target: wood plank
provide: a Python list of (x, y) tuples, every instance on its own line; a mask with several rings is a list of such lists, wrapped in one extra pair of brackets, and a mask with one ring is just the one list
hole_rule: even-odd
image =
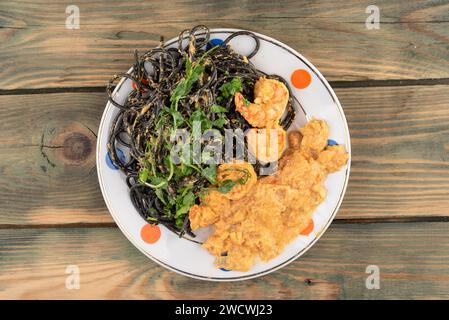
[(107, 94), (53, 94), (14, 96), (0, 96), (1, 113), (0, 162), (0, 182), (1, 224), (51, 224), (85, 222), (95, 223), (112, 221), (105, 207), (98, 184), (95, 161), (96, 135)]
[[(17, 299), (58, 299), (97, 298), (118, 299), (122, 298), (145, 299), (418, 299), (449, 299), (448, 239), (449, 223), (435, 223), (383, 223), (332, 225), (315, 246), (302, 257), (280, 270), (258, 279), (231, 283), (214, 283), (191, 279), (166, 270), (154, 263), (132, 246), (116, 228), (87, 228), (0, 230), (0, 298)], [(368, 290), (365, 285), (367, 265), (377, 265), (380, 270), (380, 290)], [(80, 289), (67, 290), (65, 286), (68, 265), (78, 265), (80, 273)]]
[(352, 162), (349, 186), (338, 218), (371, 218), (382, 217), (387, 218), (421, 216), (449, 216), (449, 97), (447, 93), (447, 86), (433, 86), (429, 87), (411, 86), (406, 87), (339, 89), (336, 92), (344, 108), (350, 131), (352, 147)]
[[(335, 90), (345, 109), (352, 139), (352, 169), (348, 190), (336, 219), (431, 217), (449, 216), (449, 98), (447, 86), (406, 86), (408, 87), (342, 88)], [(95, 135), (106, 100), (106, 95), (101, 93), (62, 93), (50, 94), (0, 96), (0, 173), (0, 225), (39, 225), (85, 223), (111, 223), (112, 219), (104, 205), (97, 181), (95, 166)]]
[(167, 39), (175, 36), (182, 30), (199, 23), (206, 24), (210, 27), (223, 27), (240, 28), (258, 31), (286, 43), (299, 51), (320, 69), (328, 79), (333, 81), (438, 78), (449, 78), (449, 58), (447, 51), (449, 40), (449, 5), (448, 1), (414, 0), (386, 1), (376, 2), (380, 10), (381, 24), (379, 30), (368, 30), (365, 25), (368, 15), (365, 11), (368, 6), (373, 4), (371, 0), (357, 1), (285, 1), (281, 3), (270, 1), (246, 1), (228, 0), (212, 1), (202, 0), (193, 2), (181, 0), (171, 1), (154, 0), (145, 2), (134, 0), (122, 2), (80, 0), (76, 3), (81, 10), (80, 30), (70, 30), (65, 27), (67, 5), (72, 4), (64, 0), (50, 1), (39, 0), (31, 2), (1, 1), (0, 6), (0, 40), (2, 47), (0, 54), (0, 67), (2, 74), (0, 81), (0, 89), (103, 86), (113, 74), (128, 70), (132, 62), (132, 50), (136, 48), (143, 51), (158, 44), (160, 35), (164, 35)]

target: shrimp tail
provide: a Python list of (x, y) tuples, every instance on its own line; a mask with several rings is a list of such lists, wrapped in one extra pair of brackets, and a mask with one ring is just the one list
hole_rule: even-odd
[(234, 96), (234, 100), (237, 111), (254, 127), (258, 127), (260, 128), (265, 126), (265, 120), (264, 113), (260, 111), (260, 105), (253, 103), (249, 103), (240, 92), (236, 92)]

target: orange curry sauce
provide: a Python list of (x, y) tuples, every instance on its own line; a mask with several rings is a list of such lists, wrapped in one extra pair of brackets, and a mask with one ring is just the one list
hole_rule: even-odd
[[(338, 170), (347, 163), (348, 156), (343, 145), (327, 146), (329, 131), (327, 124), (321, 120), (312, 120), (304, 128), (288, 133), (289, 148), (279, 161), (279, 167), (275, 174), (257, 179), (253, 167), (247, 163), (221, 164), (218, 170), (218, 179), (225, 172), (224, 168), (235, 167), (248, 170), (249, 177), (244, 185), (237, 185), (228, 193), (221, 193), (216, 190), (210, 191), (202, 200), (200, 205), (195, 205), (190, 209), (189, 216), (192, 230), (212, 225), (213, 233), (203, 245), (216, 259), (217, 267), (238, 271), (248, 271), (258, 259), (268, 261), (279, 255), (289, 243), (299, 236), (301, 231), (306, 228), (317, 206), (325, 199), (326, 193), (323, 183), (327, 175)], [(226, 179), (233, 178), (228, 175)]]

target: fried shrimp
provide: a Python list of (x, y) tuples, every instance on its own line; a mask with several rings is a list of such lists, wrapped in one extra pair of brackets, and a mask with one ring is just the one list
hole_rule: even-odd
[(300, 147), (304, 155), (309, 158), (317, 159), (320, 152), (324, 150), (327, 145), (327, 141), (329, 133), (329, 128), (326, 122), (322, 120), (312, 120), (304, 127), (299, 130), (303, 137), (301, 141)]
[(205, 227), (218, 221), (219, 213), (214, 211), (208, 206), (194, 205), (190, 208), (189, 213), (190, 224), (192, 231), (202, 227)]
[(205, 227), (218, 221), (219, 217), (221, 213), (229, 210), (230, 206), (230, 200), (221, 193), (216, 190), (211, 189), (201, 200), (201, 204), (192, 206), (189, 211), (189, 217), (192, 230), (195, 230), (201, 227)]
[(266, 163), (276, 161), (280, 158), (285, 150), (286, 146), (286, 132), (281, 126), (277, 126), (273, 128), (256, 128), (250, 129), (247, 135), (248, 149), (254, 154), (257, 159), (263, 163)]
[(247, 101), (240, 92), (235, 93), (234, 101), (236, 106), (236, 109), (252, 126), (260, 128), (268, 127), (272, 127), (277, 125), (285, 110), (289, 97), (289, 92), (286, 86), (278, 80), (262, 77), (255, 82), (254, 93), (255, 98), (253, 103)]
[(263, 163), (277, 161), (282, 155), (286, 146), (286, 132), (279, 125), (279, 121), (285, 110), (289, 97), (289, 93), (287, 87), (281, 82), (277, 80), (263, 77), (255, 82), (254, 92), (255, 98), (253, 103), (248, 102), (240, 92), (235, 93), (235, 101), (236, 109), (254, 128), (249, 131), (247, 136), (249, 149), (255, 155), (257, 159)]

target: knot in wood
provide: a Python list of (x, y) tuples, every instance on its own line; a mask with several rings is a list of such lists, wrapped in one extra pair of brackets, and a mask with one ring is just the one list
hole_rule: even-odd
[(74, 132), (66, 136), (63, 142), (63, 155), (66, 159), (77, 162), (86, 160), (92, 152), (93, 148), (91, 139), (85, 135), (78, 132)]

